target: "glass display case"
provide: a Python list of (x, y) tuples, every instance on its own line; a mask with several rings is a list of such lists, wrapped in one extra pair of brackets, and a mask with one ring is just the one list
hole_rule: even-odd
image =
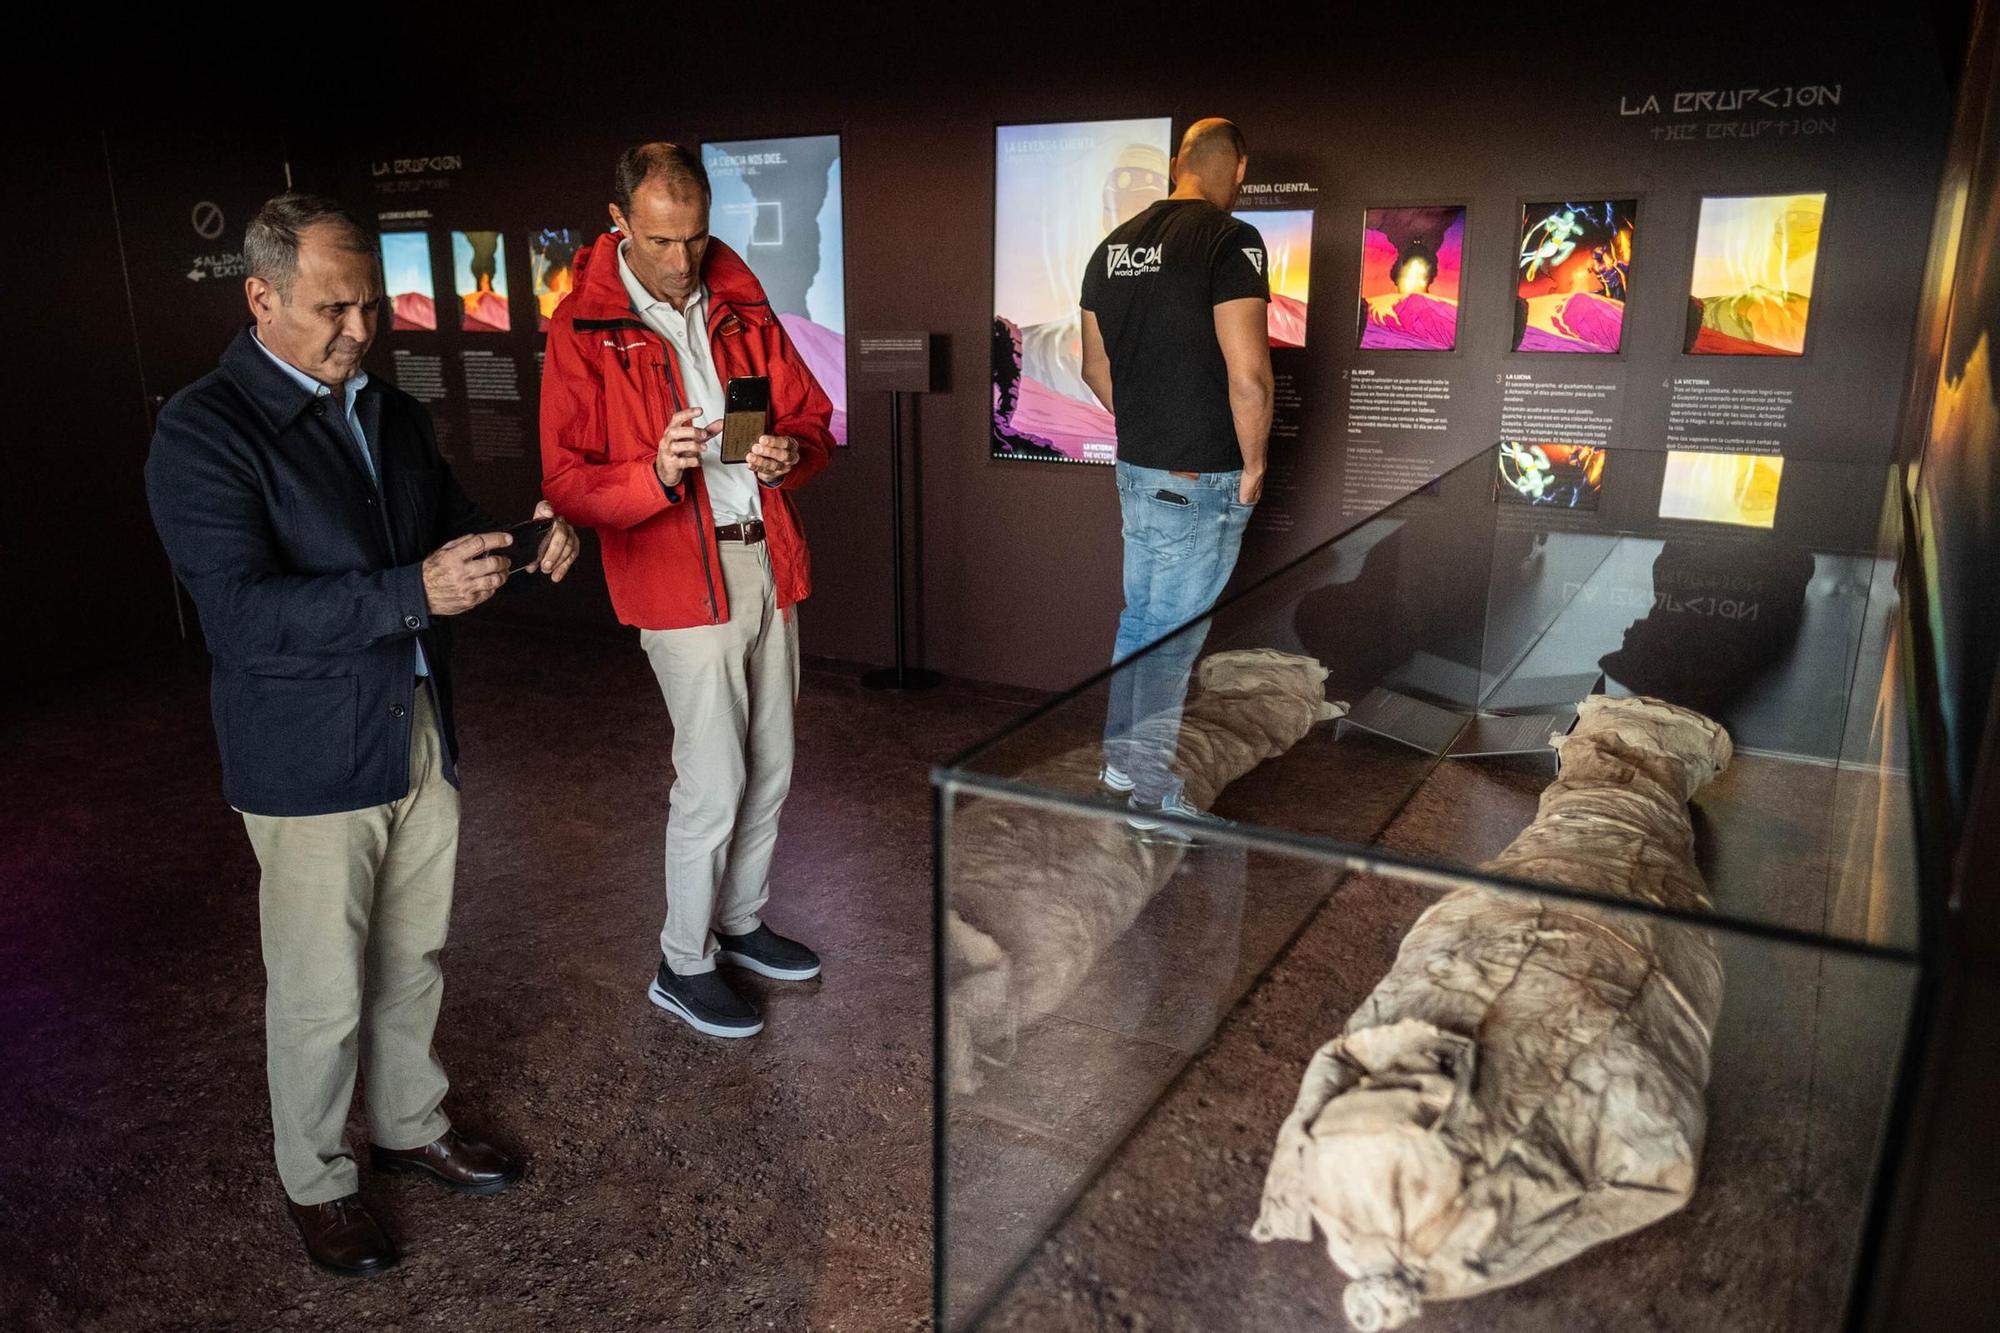
[[(945, 1329), (1425, 1327), (1435, 1329), (1822, 1329), (1839, 1325), (1864, 1262), (1878, 1160), (1905, 1061), (1918, 974), (1916, 874), (1899, 674), (1895, 515), (1888, 468), (1763, 457), (1503, 445), (1443, 476), (936, 770), (938, 1323)], [(1107, 715), (1137, 714), (1128, 740), (1173, 754), (1190, 799), (1227, 824), (1139, 813), (1102, 779)], [(1640, 813), (1610, 807), (1661, 776), (1635, 695), (1719, 722), (1728, 741), (1660, 742), (1690, 787)], [(1433, 1047), (1378, 1057), (1383, 1033), (1422, 1029)], [(1644, 873), (1578, 873), (1571, 846)]]

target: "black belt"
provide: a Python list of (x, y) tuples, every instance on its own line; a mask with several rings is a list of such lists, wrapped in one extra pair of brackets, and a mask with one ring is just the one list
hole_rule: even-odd
[(718, 526), (716, 530), (717, 540), (755, 544), (763, 541), (765, 537), (764, 525), (761, 520), (753, 519), (745, 522)]

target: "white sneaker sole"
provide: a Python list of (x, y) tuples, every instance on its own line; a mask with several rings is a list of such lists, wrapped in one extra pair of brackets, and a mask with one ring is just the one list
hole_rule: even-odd
[(719, 962), (743, 968), (769, 978), (780, 980), (805, 980), (820, 975), (821, 965), (816, 963), (806, 968), (789, 969), (776, 967), (743, 953), (719, 948), (716, 957)]
[(713, 1023), (698, 1017), (674, 997), (666, 992), (656, 980), (649, 984), (648, 998), (656, 1006), (677, 1017), (704, 1034), (729, 1039), (751, 1037), (762, 1031), (764, 1024), (761, 1018), (750, 1027), (729, 1027)]

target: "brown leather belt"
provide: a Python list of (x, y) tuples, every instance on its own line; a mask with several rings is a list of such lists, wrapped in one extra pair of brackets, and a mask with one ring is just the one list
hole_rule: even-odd
[(765, 536), (764, 525), (761, 520), (753, 519), (740, 523), (717, 526), (716, 531), (717, 540), (755, 544), (763, 541)]

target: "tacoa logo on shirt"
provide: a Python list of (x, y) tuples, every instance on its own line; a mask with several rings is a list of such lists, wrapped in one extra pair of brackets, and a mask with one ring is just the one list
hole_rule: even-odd
[(1264, 252), (1260, 249), (1244, 247), (1242, 251), (1260, 275), (1264, 272)]
[(1125, 244), (1114, 244), (1107, 247), (1106, 268), (1107, 278), (1144, 274), (1160, 271), (1163, 244), (1156, 244), (1149, 247), (1135, 247)]

